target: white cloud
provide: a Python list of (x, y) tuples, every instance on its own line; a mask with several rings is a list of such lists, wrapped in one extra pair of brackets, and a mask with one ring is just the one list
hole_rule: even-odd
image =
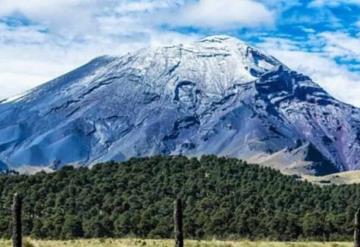
[(325, 6), (336, 7), (342, 4), (360, 4), (360, 0), (314, 0), (309, 3), (310, 8), (311, 7), (323, 7)]
[(326, 45), (325, 50), (330, 56), (335, 57), (341, 57), (349, 59), (359, 59), (360, 61), (360, 41), (358, 37), (353, 37), (346, 33), (342, 32), (325, 32), (318, 35), (321, 37), (325, 39), (325, 41)]
[(242, 27), (254, 27), (262, 25), (273, 25), (275, 20), (274, 14), (267, 7), (260, 3), (252, 0), (244, 0), (240, 1), (236, 0), (199, 0), (199, 1), (183, 8), (179, 16), (172, 20), (174, 22), (179, 25), (188, 25), (200, 27), (213, 28), (220, 30), (225, 30)]
[[(2, 23), (0, 23), (0, 43), (10, 43), (15, 42), (20, 39), (23, 43), (31, 44), (30, 43), (40, 44), (38, 43), (43, 43), (47, 40), (47, 36), (35, 27), (30, 28), (25, 26), (21, 26), (16, 28), (16, 30), (12, 28), (10, 28), (6, 25)], [(16, 32), (16, 35), (13, 34)]]
[(119, 5), (115, 8), (118, 13), (139, 12), (150, 12), (155, 10), (166, 9), (170, 7), (171, 6), (183, 4), (183, 2), (177, 1), (173, 1), (165, 0), (161, 1), (151, 0), (140, 0), (136, 1), (121, 1)]
[(84, 34), (88, 32), (95, 32), (97, 26), (93, 17), (103, 9), (98, 0), (89, 0), (85, 1), (79, 0), (53, 0), (49, 1), (37, 0), (28, 0), (24, 1), (20, 0), (0, 0), (0, 16), (3, 16), (15, 14), (20, 14), (34, 22), (40, 23), (53, 31), (65, 35)]

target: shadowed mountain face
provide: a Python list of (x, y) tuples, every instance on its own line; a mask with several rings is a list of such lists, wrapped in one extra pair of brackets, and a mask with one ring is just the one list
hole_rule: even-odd
[(73, 71), (33, 90), (15, 99), (6, 100), (0, 104), (0, 160), (12, 169), (20, 169), (44, 167), (55, 169), (67, 164), (91, 165), (100, 161), (115, 160), (125, 160), (135, 156), (184, 154), (190, 156), (209, 154), (237, 157), (276, 168), (288, 173), (323, 174), (360, 168), (360, 110), (338, 101), (329, 95), (308, 77), (291, 70), (274, 58), (234, 38), (223, 36), (213, 36), (189, 45), (180, 45), (141, 50), (121, 57), (100, 57)]

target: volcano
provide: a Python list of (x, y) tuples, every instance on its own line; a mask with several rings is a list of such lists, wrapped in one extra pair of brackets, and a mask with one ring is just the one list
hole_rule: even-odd
[(99, 57), (77, 69), (15, 98), (5, 100), (0, 103), (0, 167), (17, 170), (26, 169), (58, 169), (65, 165), (88, 166), (101, 162), (112, 160), (122, 161), (133, 157), (159, 155), (183, 155), (196, 157), (208, 154), (241, 158), (250, 162), (272, 167), (289, 174), (307, 174), (320, 175), (343, 171), (360, 169), (360, 109), (336, 100), (308, 77), (291, 69), (273, 57), (235, 38), (227, 36), (211, 36), (193, 43), (144, 49), (118, 57), (107, 56)]

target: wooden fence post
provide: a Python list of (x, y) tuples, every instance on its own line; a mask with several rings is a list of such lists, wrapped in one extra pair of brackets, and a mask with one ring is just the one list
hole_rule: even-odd
[(13, 200), (12, 210), (13, 218), (12, 238), (13, 243), (13, 247), (22, 247), (22, 221), (21, 217), (22, 205), (22, 200), (21, 196), (17, 193), (15, 193)]
[(359, 208), (356, 213), (355, 215), (354, 224), (354, 247), (360, 247), (360, 208)]
[(179, 198), (175, 200), (174, 215), (174, 224), (175, 242), (175, 247), (184, 247), (183, 231), (182, 206), (182, 202), (180, 198)]

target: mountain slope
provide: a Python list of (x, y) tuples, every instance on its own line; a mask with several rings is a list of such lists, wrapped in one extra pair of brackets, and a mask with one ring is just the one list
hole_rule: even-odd
[(3, 102), (0, 106), (0, 159), (10, 167), (16, 169), (27, 165), (57, 168), (67, 164), (89, 165), (106, 160), (125, 160), (134, 156), (145, 156), (157, 154), (182, 154), (193, 156), (212, 154), (236, 157), (271, 166), (289, 173), (323, 174), (360, 168), (360, 110), (334, 99), (308, 77), (291, 70), (274, 58), (234, 38), (215, 35), (189, 45), (180, 45), (141, 50), (121, 57), (99, 57), (84, 66), (33, 90), (19, 98)]

